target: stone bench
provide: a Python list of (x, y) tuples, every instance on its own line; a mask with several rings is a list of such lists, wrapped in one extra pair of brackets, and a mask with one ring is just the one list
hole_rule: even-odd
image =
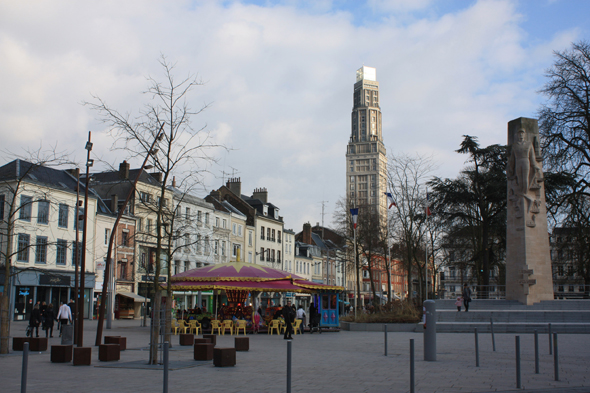
[(74, 366), (83, 365), (91, 365), (91, 360), (92, 348), (90, 347), (76, 347), (74, 348), (73, 349), (73, 364)]
[[(226, 367), (235, 366), (236, 362), (236, 348), (214, 348), (213, 360), (214, 366), (219, 367)], [(202, 343), (198, 345), (203, 345)]]
[(236, 337), (234, 338), (235, 342), (234, 346), (236, 351), (249, 351), (249, 337)]
[(203, 334), (203, 338), (207, 338), (211, 340), (210, 342), (215, 345), (216, 345), (216, 341), (217, 335), (213, 334)]
[(195, 341), (195, 339), (193, 334), (180, 334), (179, 337), (179, 345), (182, 346), (187, 346), (194, 345)]
[(118, 344), (120, 347), (120, 351), (122, 351), (126, 350), (126, 337), (118, 336), (105, 336), (104, 339), (104, 344)]
[(120, 358), (120, 348), (119, 344), (103, 344), (99, 346), (99, 361), (118, 361)]
[(30, 337), (13, 337), (13, 342), (12, 347), (13, 351), (23, 351), (24, 345), (26, 342), (30, 343)]
[(198, 344), (194, 344), (194, 360), (211, 360), (213, 359), (214, 351), (214, 344), (210, 343), (196, 343)]
[(72, 361), (73, 349), (73, 345), (51, 345), (51, 362), (56, 363), (68, 363)]

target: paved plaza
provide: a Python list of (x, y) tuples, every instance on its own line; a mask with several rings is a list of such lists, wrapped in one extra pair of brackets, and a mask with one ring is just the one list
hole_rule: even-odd
[[(492, 351), (491, 334), (479, 334), (480, 368), (475, 368), (474, 334), (437, 334), (437, 362), (423, 362), (423, 335), (419, 333), (388, 333), (388, 356), (384, 357), (384, 334), (380, 332), (354, 332), (342, 331), (338, 333), (309, 334), (297, 335), (293, 341), (292, 392), (409, 392), (409, 339), (415, 339), (416, 364), (416, 392), (469, 392), (516, 391), (515, 354), (515, 334), (496, 334), (496, 352)], [(97, 348), (92, 345), (95, 339), (96, 321), (85, 321), (85, 345), (93, 347), (92, 366), (50, 363), (50, 351), (30, 354), (27, 392), (162, 392), (163, 374), (161, 366), (147, 366), (149, 330), (139, 326), (140, 321), (114, 321), (112, 330), (105, 329), (105, 335), (119, 335), (127, 337), (127, 350), (121, 353), (121, 360), (117, 362), (99, 362)], [(265, 392), (274, 393), (286, 391), (286, 362), (287, 342), (280, 336), (250, 335), (250, 352), (237, 352), (237, 365), (229, 368), (214, 368), (211, 362), (199, 362), (192, 360), (192, 347), (178, 347), (178, 336), (173, 336), (173, 347), (170, 354), (169, 392)], [(521, 334), (522, 372), (522, 385), (526, 392), (590, 392), (590, 336), (581, 334), (559, 334), (559, 369), (560, 381), (554, 381), (553, 358), (549, 353), (547, 334), (540, 334), (540, 374), (534, 374), (533, 334)], [(0, 393), (20, 392), (22, 351), (0, 356)], [(26, 322), (13, 322), (12, 336), (24, 336)], [(233, 336), (219, 336), (217, 346), (233, 346)], [(48, 345), (61, 343), (55, 333)]]

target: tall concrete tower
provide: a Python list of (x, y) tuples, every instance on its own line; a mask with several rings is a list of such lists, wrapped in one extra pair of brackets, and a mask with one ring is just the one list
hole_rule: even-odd
[(354, 85), (353, 106), (351, 117), (351, 133), (347, 149), (346, 192), (348, 204), (362, 209), (367, 207), (380, 216), (384, 224), (387, 216), (387, 201), (385, 196), (387, 181), (386, 169), (387, 165), (386, 149), (383, 143), (381, 112), (379, 102), (379, 84), (376, 79), (376, 68), (362, 66), (356, 73), (356, 81)]

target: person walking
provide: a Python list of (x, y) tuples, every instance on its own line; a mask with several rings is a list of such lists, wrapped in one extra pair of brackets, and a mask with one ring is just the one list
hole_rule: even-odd
[(293, 330), (292, 323), (294, 319), (295, 315), (295, 314), (291, 306), (291, 301), (287, 301), (287, 304), (284, 308), (283, 306), (282, 315), (285, 321), (286, 327), (284, 335), (284, 339), (292, 339), (292, 334)]
[(70, 307), (67, 304), (63, 303), (62, 304), (59, 310), (57, 318), (59, 320), (60, 324), (60, 337), (62, 336), (63, 328), (63, 326), (67, 325), (68, 321), (72, 322), (72, 316)]
[(33, 329), (35, 329), (36, 333), (36, 337), (39, 337), (39, 326), (41, 322), (41, 317), (40, 308), (38, 304), (35, 304), (30, 316), (29, 325), (32, 329), (31, 330), (31, 337), (33, 337)]
[(45, 312), (45, 318), (43, 322), (43, 326), (45, 331), (46, 331), (46, 338), (49, 337), (53, 338), (53, 333), (54, 321), (58, 319), (57, 318), (53, 309), (53, 305), (51, 302)]
[(299, 307), (296, 313), (296, 319), (301, 320), (300, 329), (300, 333), (303, 334), (304, 332), (305, 321), (306, 315), (302, 305), (299, 305)]
[(465, 312), (468, 312), (469, 308), (469, 304), (471, 301), (471, 291), (466, 282), (465, 284), (464, 282), (462, 295), (463, 301), (463, 303), (465, 308)]
[(457, 297), (455, 304), (456, 307), (457, 305), (457, 311), (459, 312), (461, 311), (462, 303), (462, 299), (461, 297)]

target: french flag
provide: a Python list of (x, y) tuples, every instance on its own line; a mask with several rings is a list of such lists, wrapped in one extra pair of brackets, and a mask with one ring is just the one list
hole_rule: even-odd
[(391, 193), (387, 192), (384, 193), (387, 197), (389, 205), (388, 208), (389, 209), (393, 206), (397, 206), (395, 202)]
[(358, 228), (357, 227), (358, 210), (360, 210), (357, 208), (352, 208), (354, 209), (350, 209), (350, 211), (352, 218), (354, 229)]
[(429, 194), (427, 191), (426, 196), (426, 201), (425, 212), (427, 217), (431, 216), (432, 213), (431, 212), (429, 205)]

